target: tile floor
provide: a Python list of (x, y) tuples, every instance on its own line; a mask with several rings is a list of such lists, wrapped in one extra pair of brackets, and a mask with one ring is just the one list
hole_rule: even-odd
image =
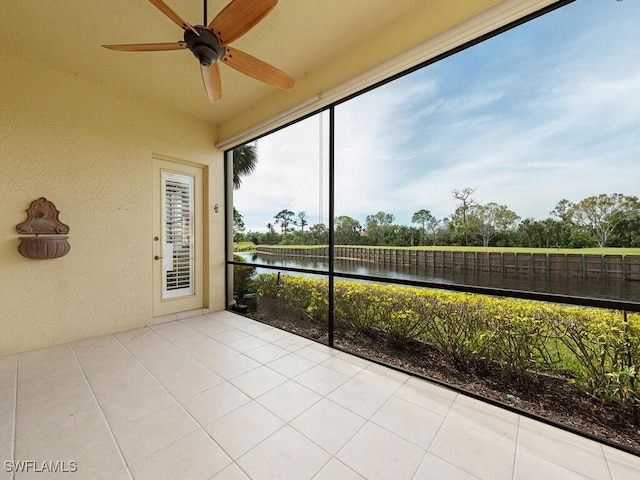
[(455, 393), (423, 381), (228, 312), (221, 312), (0, 358), (0, 480), (35, 478), (171, 480), (232, 479), (338, 480), (343, 479), (479, 479), (640, 479), (640, 458)]

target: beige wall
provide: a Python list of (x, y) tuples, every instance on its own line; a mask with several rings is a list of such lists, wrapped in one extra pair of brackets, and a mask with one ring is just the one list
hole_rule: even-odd
[[(152, 154), (159, 154), (209, 166), (208, 205), (220, 204), (218, 215), (211, 210), (209, 221), (209, 262), (204, 269), (211, 274), (207, 307), (216, 310), (224, 308), (224, 205), (222, 152), (215, 150), (216, 130), (211, 125), (167, 111), (114, 91), (95, 81), (18, 56), (0, 48), (0, 172), (0, 355), (27, 350), (150, 324), (152, 319)], [(59, 259), (40, 261), (23, 258), (17, 251), (18, 237), (15, 226), (26, 219), (25, 210), (33, 200), (43, 196), (54, 202), (61, 212), (60, 220), (70, 226), (71, 253)]]

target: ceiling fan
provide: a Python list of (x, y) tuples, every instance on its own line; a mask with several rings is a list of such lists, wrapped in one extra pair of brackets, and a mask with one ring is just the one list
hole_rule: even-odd
[[(277, 4), (279, 0), (231, 0), (223, 10), (219, 12), (208, 25), (189, 25), (162, 0), (148, 0), (165, 15), (184, 30), (184, 40), (170, 43), (158, 43), (107, 45), (101, 45), (111, 50), (126, 51), (163, 51), (188, 49), (199, 59), (204, 85), (209, 99), (212, 103), (222, 100), (222, 90), (218, 60), (223, 63), (248, 76), (273, 86), (284, 89), (292, 89), (296, 82), (294, 78), (267, 63), (228, 45), (246, 33), (265, 17)], [(204, 0), (204, 24), (207, 20), (206, 6), (208, 0)]]

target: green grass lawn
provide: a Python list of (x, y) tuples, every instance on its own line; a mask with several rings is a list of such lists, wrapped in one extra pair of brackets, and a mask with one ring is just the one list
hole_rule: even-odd
[(256, 249), (256, 245), (252, 242), (234, 242), (233, 250), (236, 252), (248, 251), (252, 251)]

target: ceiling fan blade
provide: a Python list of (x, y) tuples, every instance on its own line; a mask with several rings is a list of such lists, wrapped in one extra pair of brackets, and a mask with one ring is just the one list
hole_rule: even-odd
[(185, 22), (182, 18), (167, 5), (161, 0), (148, 0), (164, 14), (181, 28), (187, 30), (185, 29), (189, 29), (197, 33), (193, 27), (189, 23)]
[(120, 51), (162, 51), (179, 50), (187, 48), (187, 44), (183, 40), (178, 42), (162, 43), (131, 44), (107, 45), (101, 45), (105, 48)]
[(219, 68), (217, 63), (213, 63), (211, 66), (207, 67), (201, 65), (201, 71), (204, 84), (209, 100), (213, 103), (220, 101), (222, 98), (222, 88)]
[(279, 0), (232, 0), (210, 23), (208, 28), (215, 33), (222, 46), (228, 45), (246, 33), (264, 18), (277, 4)]
[(238, 71), (255, 79), (276, 87), (284, 89), (291, 89), (295, 86), (296, 82), (294, 78), (278, 69), (248, 54), (233, 48), (227, 47), (226, 52), (222, 60), (226, 64)]

